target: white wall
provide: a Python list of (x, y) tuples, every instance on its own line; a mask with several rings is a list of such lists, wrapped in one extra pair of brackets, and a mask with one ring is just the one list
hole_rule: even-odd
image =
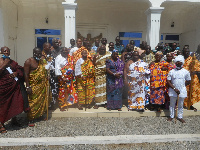
[[(119, 35), (119, 32), (131, 32), (138, 31), (143, 32), (143, 40), (147, 40), (146, 39), (147, 18), (144, 12), (148, 9), (150, 3), (146, 2), (136, 2), (138, 3), (120, 1), (108, 3), (103, 3), (100, 1), (90, 1), (89, 5), (87, 5), (87, 0), (84, 2), (80, 0), (77, 0), (78, 6), (77, 14), (77, 18), (76, 22), (78, 26), (77, 31), (78, 31), (85, 37), (86, 37), (88, 33), (92, 34), (92, 37), (99, 35), (101, 31), (103, 33), (103, 37), (107, 38), (108, 42), (115, 42), (115, 37)], [(89, 25), (84, 25), (86, 23)]]
[(10, 48), (11, 50), (11, 58), (15, 60), (16, 60), (16, 53), (17, 49), (16, 45), (17, 35), (17, 8), (16, 4), (12, 2), (9, 0), (3, 0), (1, 4), (2, 8), (3, 16), (3, 25), (4, 43), (1, 44), (4, 44), (0, 46), (6, 46)]
[[(38, 3), (32, 2), (34, 3), (29, 3), (22, 5), (24, 6), (19, 6), (19, 21), (18, 38), (18, 42), (17, 46), (18, 50), (17, 52), (18, 56), (17, 60), (19, 64), (23, 65), (26, 59), (33, 56), (32, 52), (36, 42), (35, 41), (35, 29), (61, 29), (62, 33), (61, 34), (62, 43), (64, 43), (64, 36), (63, 38), (64, 32), (64, 10), (61, 2), (55, 3), (48, 3), (44, 1), (38, 1)], [(48, 24), (44, 21), (47, 16), (48, 18), (49, 22)]]
[(197, 47), (200, 43), (200, 11), (200, 5), (195, 5), (197, 6), (189, 7), (185, 11), (183, 19), (183, 29), (181, 37), (181, 41), (183, 44), (184, 45), (189, 45), (190, 47), (190, 51), (196, 51), (197, 49)]

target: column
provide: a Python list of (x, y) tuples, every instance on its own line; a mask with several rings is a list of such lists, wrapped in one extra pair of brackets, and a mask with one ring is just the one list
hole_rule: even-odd
[(151, 47), (153, 49), (156, 47), (160, 40), (160, 22), (161, 14), (164, 9), (164, 7), (149, 7), (151, 8), (147, 9), (145, 13), (146, 13), (147, 17), (147, 42)]
[(76, 39), (76, 20), (75, 15), (77, 14), (75, 14), (77, 6), (77, 3), (75, 3), (75, 0), (64, 0), (67, 2), (62, 2), (62, 4), (64, 8), (65, 25), (65, 47), (69, 47), (71, 46), (70, 43), (70, 39)]
[(4, 22), (3, 17), (2, 10), (0, 7), (0, 40), (1, 38), (0, 43), (0, 47), (3, 47), (4, 45), (4, 33), (3, 26)]

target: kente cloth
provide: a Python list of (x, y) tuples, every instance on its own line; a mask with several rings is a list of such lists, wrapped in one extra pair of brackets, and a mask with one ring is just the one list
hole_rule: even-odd
[(33, 94), (29, 95), (29, 100), (30, 110), (28, 113), (28, 119), (31, 120), (35, 119), (40, 117), (45, 113), (49, 95), (48, 94), (48, 88), (47, 71), (45, 68), (46, 63), (45, 60), (40, 60), (38, 65), (37, 69), (31, 72), (29, 76), (29, 82), (30, 86), (32, 89), (32, 93)]
[[(198, 76), (195, 73), (193, 80), (194, 81), (191, 81), (192, 86), (191, 93), (192, 91), (191, 98), (191, 105), (192, 105), (200, 101), (200, 84)], [(184, 68), (190, 72), (192, 68), (192, 58), (190, 55), (185, 61), (185, 62), (183, 66)], [(189, 98), (190, 90), (190, 85), (188, 85), (187, 88), (187, 97), (184, 101), (184, 106), (187, 106), (188, 108), (187, 103)], [(200, 63), (197, 59), (195, 60), (194, 71), (200, 71)]]
[[(73, 74), (74, 67), (73, 62), (73, 57), (69, 55), (65, 58), (60, 55), (59, 56), (63, 57), (59, 59), (59, 57), (56, 58), (56, 66), (55, 70), (57, 70), (59, 77), (58, 76), (59, 82), (59, 97), (58, 95), (59, 106), (60, 108), (64, 108), (75, 103), (77, 103), (77, 94), (75, 90), (74, 85), (75, 80)], [(61, 79), (66, 78), (67, 80), (68, 81), (64, 81)], [(60, 73), (58, 72), (59, 70), (60, 72)], [(57, 61), (58, 59), (58, 63)]]
[(107, 103), (106, 94), (106, 59), (110, 59), (111, 57), (111, 53), (108, 51), (107, 50), (105, 55), (98, 55), (96, 59), (95, 74), (95, 101), (96, 105), (99, 105)]
[(96, 53), (96, 51), (92, 49), (91, 50), (90, 52), (89, 52), (91, 56), (92, 60), (93, 58)]
[(150, 92), (149, 85), (149, 80), (150, 71), (147, 63), (142, 61), (143, 60), (138, 60), (138, 61), (131, 64), (130, 64), (129, 68), (129, 72), (127, 76), (129, 90), (128, 93), (128, 108), (134, 110), (141, 110), (145, 108), (145, 104), (147, 96), (148, 94), (149, 96), (149, 90)]
[(149, 64), (154, 61), (155, 61), (155, 55), (153, 53), (149, 53), (151, 54), (146, 55), (143, 57), (143, 61)]
[[(151, 71), (150, 80), (150, 90), (151, 88), (150, 97), (150, 102), (153, 104), (158, 104), (160, 105), (165, 103), (165, 94), (167, 91), (166, 82), (167, 84), (167, 78), (169, 71), (173, 69), (175, 67), (172, 64), (165, 61), (163, 61), (161, 62), (152, 64), (150, 67), (150, 73)], [(162, 67), (165, 67), (169, 70), (165, 71), (161, 71)]]
[(19, 80), (17, 82), (14, 78), (10, 78), (9, 76), (10, 74), (7, 69), (4, 69), (0, 75), (0, 122), (3, 123), (23, 112), (23, 105), (24, 107), (23, 97), (20, 88), (20, 78), (24, 78), (23, 77), (22, 67), (18, 65), (18, 63), (12, 60), (10, 60), (10, 64), (9, 66), (13, 72), (17, 72), (18, 74), (18, 76), (17, 76)]
[(118, 109), (122, 108), (122, 101), (123, 83), (123, 78), (124, 62), (119, 59), (117, 61), (113, 61), (109, 59), (107, 60), (106, 61), (106, 68), (110, 69), (110, 71), (114, 73), (118, 73), (122, 76), (119, 78), (117, 78), (112, 75), (111, 75), (107, 73), (107, 84), (106, 82), (107, 90), (107, 109)]
[(91, 58), (91, 56), (88, 50), (86, 50), (88, 49), (83, 46), (77, 50), (72, 54), (74, 62), (74, 65), (76, 65), (77, 60), (81, 58), (82, 58), (82, 56), (81, 52), (84, 50), (88, 51), (87, 52), (87, 57), (90, 58)]
[[(77, 85), (78, 103), (81, 104), (91, 104), (94, 98), (95, 94), (94, 73), (95, 74), (94, 66), (92, 62), (88, 57), (87, 60), (83, 61), (82, 60), (84, 59), (80, 58), (77, 62), (76, 67), (75, 65), (75, 70), (79, 69), (80, 70), (81, 68), (81, 77), (80, 74), (77, 74)], [(86, 81), (82, 80), (82, 76), (86, 78)], [(79, 70), (78, 72), (80, 72)]]

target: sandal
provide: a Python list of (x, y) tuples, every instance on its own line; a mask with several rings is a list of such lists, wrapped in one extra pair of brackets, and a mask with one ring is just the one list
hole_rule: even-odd
[(157, 110), (158, 113), (161, 113), (161, 109), (160, 106)]
[(178, 120), (182, 123), (187, 123), (181, 118), (182, 119), (179, 118), (176, 119)]
[(98, 105), (94, 105), (93, 107), (94, 109), (98, 109), (100, 107)]
[(66, 109), (64, 108), (60, 108), (60, 111), (66, 111)]
[(83, 110), (83, 107), (80, 105), (78, 105), (78, 109), (81, 110)]
[(118, 108), (118, 111), (122, 111), (121, 107), (119, 110)]
[(34, 127), (35, 125), (33, 121), (29, 121), (28, 126), (30, 127)]
[(195, 107), (191, 106), (190, 105), (190, 109), (193, 110), (195, 111), (193, 112), (197, 112), (197, 109)]
[(6, 133), (7, 133), (7, 131), (3, 125), (3, 124), (0, 123), (0, 132), (1, 134)]

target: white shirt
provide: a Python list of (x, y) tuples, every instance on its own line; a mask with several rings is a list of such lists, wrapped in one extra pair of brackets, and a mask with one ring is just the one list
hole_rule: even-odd
[(69, 55), (71, 55), (72, 56), (74, 52), (78, 50), (80, 48), (77, 47), (75, 47), (71, 49), (69, 53)]
[(55, 60), (55, 75), (58, 75), (56, 76), (61, 75), (62, 75), (61, 71), (61, 67), (62, 68), (68, 63), (67, 58), (64, 58), (61, 54), (57, 56)]
[(75, 69), (75, 76), (82, 75), (81, 65), (83, 64), (84, 60), (81, 58), (77, 60), (79, 61), (76, 62)]
[[(191, 80), (190, 74), (189, 71), (185, 70), (187, 69), (182, 68), (181, 70), (173, 69), (169, 72), (167, 79), (167, 80), (171, 80), (171, 82), (174, 86), (174, 87), (180, 91), (179, 97), (187, 97), (187, 90), (185, 85), (185, 81), (187, 81)], [(169, 96), (173, 97), (177, 97), (177, 94), (170, 86), (169, 91)]]

